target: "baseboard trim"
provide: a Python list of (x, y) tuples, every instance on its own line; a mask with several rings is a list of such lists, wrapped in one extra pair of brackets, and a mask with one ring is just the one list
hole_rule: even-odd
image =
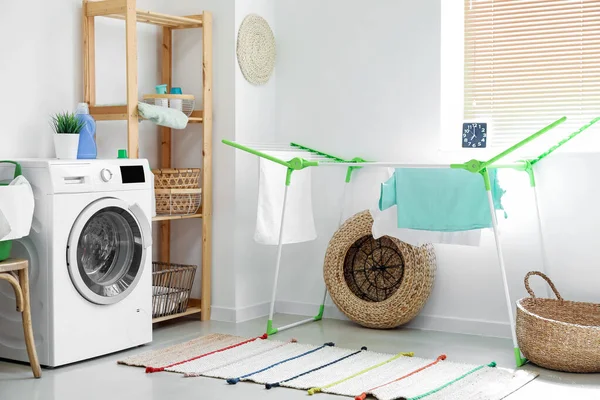
[[(317, 316), (319, 309), (319, 305), (307, 303), (283, 301), (277, 301), (275, 309), (277, 313), (305, 316)], [(324, 314), (324, 318), (345, 320), (349, 320), (334, 304), (326, 304)]]
[[(504, 338), (511, 338), (510, 323), (485, 320), (460, 318), (421, 314), (408, 324), (406, 328), (465, 334)], [(211, 320), (238, 323), (267, 316), (271, 305), (267, 302), (237, 309), (222, 307), (211, 307)], [(314, 316), (318, 314), (319, 305), (299, 302), (277, 301), (275, 307), (276, 313), (306, 316)], [(330, 319), (349, 320), (334, 304), (326, 304), (323, 318)]]
[(234, 308), (227, 307), (211, 306), (211, 320), (216, 321), (225, 322), (229, 322), (236, 323), (236, 309)]
[(264, 303), (261, 303), (251, 306), (240, 308), (237, 309), (236, 316), (236, 323), (239, 323), (266, 316), (268, 316), (270, 309), (270, 305), (269, 301)]
[(483, 320), (459, 318), (455, 317), (447, 317), (431, 315), (418, 315), (415, 319), (410, 322), (406, 327), (415, 329), (437, 331), (454, 333), (478, 335), (483, 336), (505, 338), (511, 338), (511, 328), (509, 322), (502, 322)]
[(241, 308), (237, 308), (213, 306), (211, 308), (211, 320), (223, 322), (239, 323), (262, 317), (267, 316), (269, 312), (270, 303), (261, 303), (251, 306)]

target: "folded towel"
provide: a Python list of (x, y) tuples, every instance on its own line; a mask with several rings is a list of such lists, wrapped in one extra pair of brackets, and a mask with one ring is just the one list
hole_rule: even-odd
[(151, 121), (158, 125), (159, 125), (175, 129), (182, 129), (186, 128), (188, 121), (188, 117), (182, 112), (176, 109), (153, 105), (141, 102), (138, 102), (138, 113), (143, 118)]
[[(492, 223), (487, 196), (482, 176), (464, 170), (452, 169), (407, 169), (396, 169), (393, 177), (381, 185), (379, 208), (382, 211), (397, 204), (397, 224), (398, 228), (445, 232), (465, 231), (492, 227)], [(502, 209), (501, 198), (504, 192), (499, 186), (496, 170), (489, 170), (495, 209)]]
[[(258, 209), (255, 236), (255, 241), (262, 244), (271, 245), (277, 245), (278, 243), (287, 169), (283, 166), (261, 158), (260, 164)], [(282, 244), (299, 243), (313, 240), (317, 238), (313, 215), (311, 189), (311, 172), (310, 168), (299, 171), (294, 170), (288, 192)], [(270, 152), (269, 154), (281, 159), (291, 159), (302, 154), (291, 152)]]

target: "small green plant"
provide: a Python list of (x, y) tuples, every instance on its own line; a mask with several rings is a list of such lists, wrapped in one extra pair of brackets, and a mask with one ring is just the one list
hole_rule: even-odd
[(86, 122), (77, 119), (75, 113), (65, 112), (61, 112), (63, 113), (58, 113), (52, 116), (51, 124), (56, 134), (79, 134)]

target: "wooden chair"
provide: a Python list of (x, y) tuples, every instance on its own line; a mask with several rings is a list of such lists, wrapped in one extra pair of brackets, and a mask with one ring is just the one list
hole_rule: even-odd
[(0, 280), (8, 281), (13, 287), (15, 294), (17, 311), (22, 312), (22, 317), (25, 340), (29, 359), (35, 378), (41, 378), (41, 370), (36, 351), (32, 327), (29, 288), (28, 261), (19, 259), (9, 259), (4, 261), (0, 262)]

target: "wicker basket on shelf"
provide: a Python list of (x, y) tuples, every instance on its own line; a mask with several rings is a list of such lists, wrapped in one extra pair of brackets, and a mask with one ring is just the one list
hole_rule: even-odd
[[(527, 359), (537, 365), (554, 370), (583, 373), (600, 373), (600, 304), (581, 302), (567, 301), (562, 298), (555, 286), (547, 276), (540, 272), (534, 271), (527, 274), (525, 278), (525, 286), (531, 297), (522, 299), (517, 302), (517, 336), (519, 347)], [(537, 298), (529, 285), (529, 277), (533, 275), (537, 275), (546, 280), (558, 299)]]
[(196, 168), (190, 169), (158, 169), (152, 170), (155, 177), (155, 187), (156, 209), (157, 214), (162, 215), (184, 215), (193, 214), (197, 212), (201, 205), (201, 198), (202, 190), (200, 186), (201, 169)]
[(188, 306), (191, 289), (193, 284), (197, 266), (157, 262), (153, 262), (152, 284), (153, 286), (152, 309), (152, 316), (155, 318), (186, 312)]

